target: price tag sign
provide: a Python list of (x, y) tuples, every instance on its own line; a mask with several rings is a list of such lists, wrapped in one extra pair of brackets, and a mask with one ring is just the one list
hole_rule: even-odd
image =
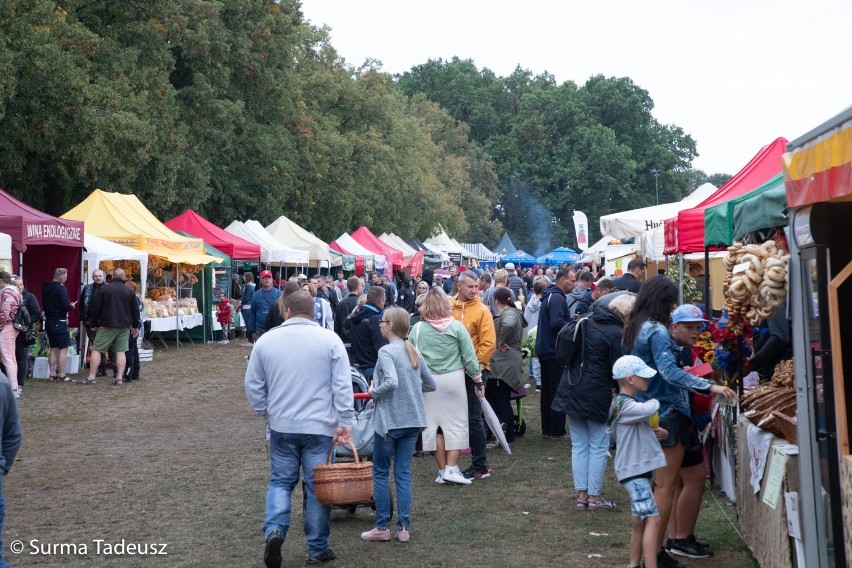
[(741, 263), (734, 266), (732, 270), (732, 274), (738, 274), (744, 272), (745, 272), (752, 266), (750, 262), (744, 262), (746, 263)]

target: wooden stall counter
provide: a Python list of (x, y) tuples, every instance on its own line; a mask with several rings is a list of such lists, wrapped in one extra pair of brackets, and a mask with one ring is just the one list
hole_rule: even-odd
[[(799, 480), (798, 455), (788, 455), (781, 471), (772, 467), (773, 456), (776, 452), (773, 448), (791, 445), (787, 440), (773, 436), (767, 455), (759, 492), (755, 493), (751, 482), (752, 462), (756, 458), (749, 445), (748, 428), (752, 423), (740, 415), (737, 424), (737, 511), (743, 536), (759, 566), (777, 568), (792, 568), (797, 566), (796, 560), (795, 539), (789, 536), (784, 492), (799, 492)], [(765, 502), (767, 500), (776, 502), (774, 508)]]

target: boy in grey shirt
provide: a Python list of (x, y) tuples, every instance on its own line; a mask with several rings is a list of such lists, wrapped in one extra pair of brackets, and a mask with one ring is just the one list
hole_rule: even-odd
[(656, 375), (656, 371), (645, 364), (639, 357), (628, 355), (618, 358), (613, 367), (613, 378), (618, 381), (620, 391), (613, 401), (608, 422), (610, 436), (616, 436), (615, 474), (628, 493), (631, 503), (631, 515), (630, 567), (638, 567), (641, 563), (643, 550), (652, 552), (645, 555), (645, 567), (657, 568), (657, 556), (655, 552), (661, 528), (661, 520), (652, 491), (651, 482), (655, 470), (666, 465), (666, 460), (658, 440), (667, 436), (667, 432), (657, 426), (656, 419), (659, 402), (653, 399), (640, 403), (634, 398), (637, 392), (645, 392), (648, 387), (648, 380)]

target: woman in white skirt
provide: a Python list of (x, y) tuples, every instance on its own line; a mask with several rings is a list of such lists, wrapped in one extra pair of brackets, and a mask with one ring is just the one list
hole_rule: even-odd
[(476, 382), (482, 375), (470, 335), (461, 323), (453, 318), (449, 299), (441, 288), (432, 288), (426, 295), (420, 309), (421, 321), (414, 326), (409, 335), (409, 339), (420, 351), (437, 384), (436, 391), (424, 393), (427, 425), (422, 434), (423, 451), (433, 451), (439, 470), (435, 483), (471, 484), (460, 471), (457, 465), (461, 449), (469, 447), (467, 397), (464, 381), (466, 371)]

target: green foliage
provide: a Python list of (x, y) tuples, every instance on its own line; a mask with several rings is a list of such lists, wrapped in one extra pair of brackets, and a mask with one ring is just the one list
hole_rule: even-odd
[(7, 0), (0, 7), (0, 187), (53, 215), (62, 213), (86, 197), (93, 188), (136, 194), (158, 217), (169, 218), (191, 207), (220, 226), (249, 217), (267, 224), (283, 213), (327, 241), (360, 225), (408, 236), (428, 237), (440, 222), (457, 240), (494, 243), (506, 226), (519, 246), (537, 253), (556, 245), (573, 244), (572, 210), (586, 211), (594, 228), (599, 216), (616, 209), (652, 205), (656, 196), (652, 170), (659, 170), (660, 200), (680, 199), (704, 173), (690, 170), (696, 144), (680, 128), (655, 121), (651, 96), (628, 78), (591, 77), (582, 87), (518, 67), (505, 78), (464, 59), (428, 61), (393, 79), (370, 60), (357, 70), (347, 65), (329, 43), (328, 31), (305, 24), (297, 0), (163, 0), (156, 2), (116, 2), (108, 0)]
[[(649, 94), (627, 78), (592, 77), (581, 88), (569, 81), (560, 85), (547, 73), (535, 76), (519, 67), (508, 77), (498, 79), (489, 69), (477, 70), (471, 61), (457, 59), (431, 61), (397, 77), (397, 84), (406, 94), (422, 93), (445, 108), (456, 120), (471, 124), (471, 135), (494, 160), (501, 192), (497, 218), (516, 239), (515, 244), (531, 252), (543, 252), (554, 246), (575, 244), (571, 219), (574, 210), (584, 211), (595, 228), (599, 216), (616, 210), (653, 205), (656, 199), (655, 181), (659, 183), (661, 203), (680, 199), (693, 189), (689, 166), (696, 154), (694, 141), (677, 126), (659, 124), (652, 114), (653, 102)], [(657, 181), (651, 173), (652, 169), (660, 172)]]
[[(703, 291), (698, 289), (697, 282), (686, 270), (683, 275), (683, 293), (684, 303), (693, 303), (702, 301), (703, 295)], [(665, 273), (668, 278), (674, 282), (676, 286), (680, 287), (680, 272), (678, 264), (678, 260), (676, 256), (670, 256), (668, 259), (668, 268)]]

